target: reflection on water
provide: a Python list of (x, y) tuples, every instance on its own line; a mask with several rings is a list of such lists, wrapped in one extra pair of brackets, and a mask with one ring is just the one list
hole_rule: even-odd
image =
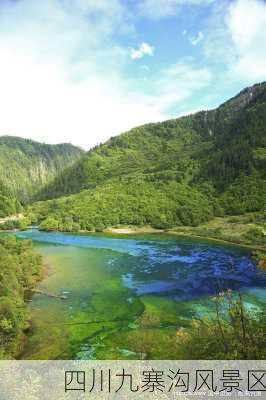
[(235, 247), (182, 239), (165, 235), (151, 235), (120, 238), (102, 235), (78, 235), (58, 233), (45, 233), (34, 229), (17, 233), (17, 237), (33, 239), (40, 252), (44, 255), (46, 262), (52, 265), (53, 273), (42, 282), (41, 286), (49, 291), (63, 294), (66, 298), (65, 302), (39, 295), (34, 296), (31, 306), (33, 326), (28, 344), (22, 357), (29, 358), (126, 358), (132, 356), (132, 351), (124, 346), (129, 331), (137, 331), (136, 319), (146, 310), (150, 310), (171, 326), (179, 327), (186, 321), (210, 311), (209, 296), (225, 289), (240, 290), (246, 294), (248, 307), (261, 307), (265, 300), (266, 275), (258, 270), (246, 251)]

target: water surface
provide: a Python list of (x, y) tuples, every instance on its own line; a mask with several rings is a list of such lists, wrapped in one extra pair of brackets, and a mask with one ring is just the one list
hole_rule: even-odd
[(40, 285), (43, 290), (65, 296), (64, 300), (36, 294), (30, 304), (32, 316), (32, 325), (28, 341), (20, 358), (41, 359), (61, 359), (65, 358), (98, 359), (110, 359), (139, 358), (139, 336), (142, 329), (137, 322), (145, 310), (154, 322), (149, 330), (150, 344), (149, 358), (164, 359), (169, 342), (178, 328), (187, 326), (192, 318), (199, 318), (213, 311), (212, 295), (230, 288), (242, 292), (247, 306), (256, 309), (266, 305), (266, 275), (259, 271), (246, 250), (237, 247), (214, 244), (213, 242), (184, 239), (162, 234), (120, 237), (100, 234), (82, 235), (55, 233), (45, 233), (35, 229), (17, 233), (18, 238), (31, 238), (49, 266), (50, 272)]

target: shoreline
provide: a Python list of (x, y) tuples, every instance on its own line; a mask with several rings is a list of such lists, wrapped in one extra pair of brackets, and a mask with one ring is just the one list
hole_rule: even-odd
[(249, 249), (257, 251), (261, 251), (266, 252), (266, 248), (260, 247), (261, 246), (252, 245), (241, 243), (231, 241), (208, 236), (198, 235), (191, 233), (181, 233), (174, 231), (168, 231), (164, 233), (169, 233), (177, 236), (184, 237), (208, 240), (209, 241), (219, 242), (222, 244), (227, 244), (240, 247)]
[(103, 233), (108, 233), (125, 235), (142, 234), (148, 233), (146, 234), (153, 233), (166, 233), (166, 230), (153, 228), (149, 226), (138, 227), (138, 226), (122, 226), (118, 228), (116, 227), (109, 227), (103, 230)]
[[(255, 259), (254, 255), (252, 255), (252, 251), (259, 250), (265, 253), (265, 249), (259, 246), (237, 243), (216, 238), (195, 234), (192, 232), (185, 233), (176, 231), (171, 229), (157, 229), (147, 226), (142, 227), (132, 226), (124, 226), (119, 227), (112, 227), (108, 228), (102, 232), (97, 232), (96, 234), (112, 234), (121, 236), (121, 238), (124, 236), (147, 234), (159, 234), (175, 236), (178, 241), (178, 237), (199, 240), (205, 240), (231, 246), (237, 246), (246, 249), (250, 251), (250, 255), (256, 262), (259, 266), (259, 259)], [(59, 300), (64, 300), (64, 297), (61, 296), (54, 293), (51, 293), (39, 288), (40, 283), (44, 281), (46, 278), (55, 273), (55, 270), (52, 264), (48, 263), (44, 257), (43, 260), (42, 269), (43, 273), (41, 279), (39, 280), (31, 291), (31, 298), (36, 295), (46, 296), (56, 298)], [(29, 334), (34, 328), (32, 321), (32, 316), (29, 303), (26, 299), (25, 303), (29, 312), (28, 327), (24, 332), (21, 341), (20, 349), (16, 355), (16, 359), (21, 359), (24, 350), (27, 345), (29, 338)], [(93, 232), (85, 231), (79, 231), (77, 232), (68, 232), (76, 234), (83, 233), (90, 235)]]
[[(165, 229), (158, 229), (147, 226), (142, 227), (132, 226), (128, 226), (122, 227), (122, 226), (118, 228), (114, 227), (109, 227), (100, 232), (90, 231), (85, 230), (71, 231), (72, 232), (55, 230), (47, 231), (43, 230), (43, 232), (71, 234), (85, 234), (89, 235), (94, 234), (102, 234), (127, 235), (153, 234), (160, 234), (173, 235), (182, 237), (187, 238), (202, 239), (212, 241), (223, 244), (227, 244), (240, 247), (245, 248), (256, 251), (266, 252), (266, 246), (254, 245), (242, 242), (233, 241), (215, 237), (196, 234), (192, 232), (179, 232), (173, 229), (177, 228)], [(3, 233), (14, 233), (20, 230), (0, 230), (0, 234)]]
[(182, 237), (187, 238), (192, 238), (208, 240), (213, 241), (219, 243), (227, 244), (253, 250), (266, 252), (266, 247), (261, 246), (257, 245), (253, 245), (245, 243), (241, 243), (227, 240), (210, 236), (195, 234), (191, 232), (185, 233), (174, 230), (176, 228), (163, 230), (164, 229), (158, 229), (146, 227), (133, 227), (117, 228), (108, 228), (102, 232), (105, 233), (109, 233), (121, 235), (130, 235), (146, 233), (157, 233), (173, 235)]
[(30, 307), (30, 303), (31, 303), (34, 296), (40, 294), (44, 295), (47, 293), (41, 293), (41, 289), (39, 289), (39, 285), (48, 277), (54, 274), (55, 270), (53, 266), (45, 260), (43, 258), (41, 276), (39, 280), (35, 283), (33, 288), (30, 288), (25, 291), (25, 295), (24, 302), (26, 309), (27, 309), (29, 318), (27, 320), (28, 327), (24, 330), (22, 335), (20, 344), (19, 349), (15, 355), (15, 360), (20, 360), (21, 358), (20, 357), (23, 353), (25, 347), (28, 341), (28, 337), (30, 330), (31, 332), (33, 328), (32, 319), (32, 315)]
[[(153, 228), (148, 225), (140, 227), (141, 226), (134, 226), (124, 225), (126, 226), (113, 227), (109, 227), (100, 232), (81, 230), (73, 232), (49, 231), (52, 232), (59, 232), (69, 234), (84, 234), (88, 235), (101, 234), (106, 234), (122, 236), (130, 235), (153, 234), (162, 234), (175, 236), (177, 237), (200, 240), (205, 240), (217, 243), (224, 244), (231, 246), (236, 246), (250, 251), (251, 255), (256, 261), (256, 262), (261, 264), (262, 268), (266, 269), (266, 260), (265, 262), (266, 254), (266, 246), (261, 245), (257, 244), (253, 244), (220, 238), (215, 237), (206, 235), (201, 235), (196, 232), (194, 234), (193, 231), (194, 227), (177, 227), (169, 229), (159, 229)], [(185, 231), (180, 232), (176, 229), (180, 229), (189, 228), (191, 231), (183, 232)], [(7, 233), (14, 233), (14, 231), (7, 231), (1, 230), (0, 232)], [(260, 253), (262, 254), (255, 254)]]
[(246, 243), (241, 243), (234, 241), (227, 240), (210, 236), (202, 235), (197, 234), (192, 232), (179, 232), (173, 229), (163, 230), (155, 229), (147, 227), (142, 228), (134, 227), (127, 227), (125, 228), (108, 228), (108, 232), (106, 229), (104, 232), (116, 234), (121, 235), (131, 235), (145, 233), (161, 233), (183, 238), (202, 240), (205, 240), (219, 244), (222, 244), (237, 247), (248, 250), (250, 252), (250, 256), (255, 260), (257, 264), (260, 269), (266, 269), (266, 247), (258, 245), (254, 245)]

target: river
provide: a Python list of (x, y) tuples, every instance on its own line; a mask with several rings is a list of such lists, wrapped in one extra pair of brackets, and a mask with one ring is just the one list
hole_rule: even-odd
[(199, 318), (214, 313), (213, 294), (228, 289), (242, 292), (246, 307), (254, 310), (266, 306), (266, 275), (258, 269), (246, 250), (233, 246), (220, 245), (212, 242), (178, 238), (173, 236), (160, 234), (117, 237), (113, 235), (95, 234), (89, 235), (41, 232), (36, 229), (16, 233), (17, 237), (32, 239), (37, 250), (43, 255), (45, 263), (50, 266), (49, 273), (39, 286), (40, 290), (65, 297), (61, 299), (41, 294), (34, 294), (29, 306), (31, 314), (31, 326), (26, 344), (20, 358), (29, 359), (138, 359), (142, 350), (141, 335), (142, 326), (139, 326), (138, 320), (145, 310), (147, 317), (149, 358), (158, 359), (170, 358), (171, 354), (169, 346), (178, 328), (188, 326), (192, 318)]

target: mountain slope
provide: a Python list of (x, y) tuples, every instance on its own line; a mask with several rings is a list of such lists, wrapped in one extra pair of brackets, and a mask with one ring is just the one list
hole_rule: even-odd
[(20, 212), (22, 208), (20, 203), (12, 193), (5, 187), (1, 181), (0, 182), (0, 218), (19, 213)]
[(49, 145), (36, 142), (31, 140), (7, 136), (2, 136), (0, 139), (0, 185), (4, 186), (9, 193), (23, 202), (27, 202), (34, 192), (39, 190), (41, 186), (47, 183), (54, 178), (59, 171), (70, 165), (80, 157), (83, 152), (82, 150), (69, 144)]
[(78, 192), (83, 189), (88, 189), (111, 179), (138, 173), (160, 179), (174, 179), (190, 182), (194, 176), (212, 180), (217, 188), (225, 188), (243, 173), (250, 174), (253, 167), (262, 171), (265, 166), (263, 159), (263, 148), (265, 148), (266, 112), (266, 82), (247, 89), (215, 110), (201, 112), (185, 117), (160, 123), (141, 126), (114, 138), (86, 153), (80, 160), (57, 176), (55, 180), (41, 190), (37, 195), (36, 199), (48, 199)]
[[(216, 215), (262, 210), (265, 208), (266, 188), (265, 182), (266, 142), (266, 82), (244, 90), (238, 95), (214, 110), (201, 112), (185, 117), (160, 123), (141, 126), (110, 140), (86, 153), (75, 163), (66, 169), (36, 195), (36, 199), (62, 198), (34, 205), (31, 210), (41, 221), (47, 214), (52, 217), (54, 226), (69, 230), (78, 225), (83, 229), (120, 224), (150, 224), (157, 227), (168, 227), (176, 225), (196, 225)], [(62, 197), (71, 194), (71, 197)]]

